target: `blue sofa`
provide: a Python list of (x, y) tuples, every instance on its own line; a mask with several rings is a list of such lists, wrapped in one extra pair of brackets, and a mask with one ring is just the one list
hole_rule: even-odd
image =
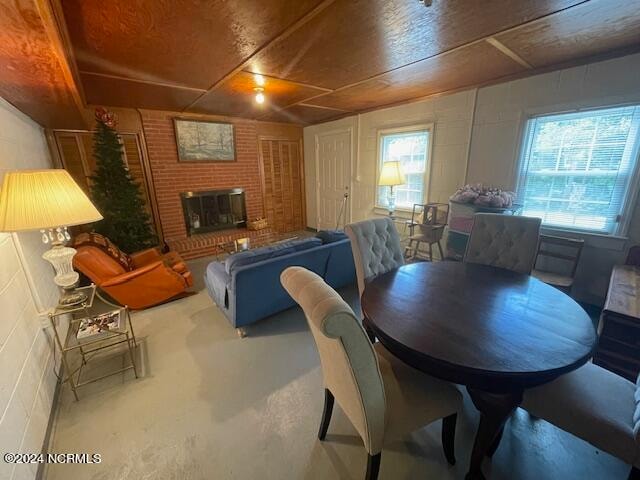
[(234, 327), (242, 334), (244, 327), (259, 320), (292, 307), (295, 303), (282, 287), (280, 283), (280, 273), (289, 266), (301, 266), (313, 271), (323, 277), (326, 282), (334, 288), (339, 288), (356, 282), (355, 269), (349, 238), (324, 238), (325, 242), (319, 238), (311, 237), (238, 253), (230, 256), (223, 262), (213, 262), (208, 265), (205, 275), (205, 282), (210, 296)]

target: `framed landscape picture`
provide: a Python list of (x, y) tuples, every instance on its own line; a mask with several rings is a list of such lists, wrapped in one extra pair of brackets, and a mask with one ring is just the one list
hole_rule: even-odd
[(178, 154), (179, 162), (203, 162), (210, 161), (231, 162), (236, 161), (234, 128), (233, 124), (225, 123), (174, 118)]

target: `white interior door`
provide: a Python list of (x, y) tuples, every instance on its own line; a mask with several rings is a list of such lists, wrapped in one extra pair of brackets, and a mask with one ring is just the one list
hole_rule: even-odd
[(351, 160), (351, 133), (349, 130), (332, 132), (316, 136), (317, 197), (317, 229), (335, 229), (340, 215), (339, 226), (341, 228), (350, 221), (350, 211), (349, 204), (351, 199), (347, 197), (345, 202), (345, 194), (350, 196)]

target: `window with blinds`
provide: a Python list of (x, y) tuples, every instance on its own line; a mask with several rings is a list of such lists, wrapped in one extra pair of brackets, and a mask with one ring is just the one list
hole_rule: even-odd
[[(430, 134), (430, 129), (411, 130), (404, 129), (396, 131), (383, 131), (379, 132), (380, 153), (378, 171), (381, 171), (383, 163), (389, 161), (399, 161), (405, 177), (405, 184), (394, 187), (397, 208), (411, 210), (414, 204), (424, 203), (426, 198), (426, 176), (429, 150)], [(388, 205), (388, 195), (390, 191), (389, 187), (383, 186), (377, 186), (376, 197), (376, 206), (384, 208)]]
[(523, 206), (522, 215), (541, 218), (545, 226), (573, 230), (589, 231), (604, 234), (621, 234), (624, 226), (623, 216), (628, 207), (628, 200), (631, 196), (631, 181), (634, 176), (638, 157), (640, 114), (640, 107), (630, 106), (534, 117), (528, 120), (519, 172), (518, 190), (518, 200)]

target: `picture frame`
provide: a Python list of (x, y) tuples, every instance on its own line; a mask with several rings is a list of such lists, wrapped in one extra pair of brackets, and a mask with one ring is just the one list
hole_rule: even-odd
[(233, 123), (178, 118), (174, 118), (174, 127), (179, 162), (236, 162), (235, 139), (235, 129)]

